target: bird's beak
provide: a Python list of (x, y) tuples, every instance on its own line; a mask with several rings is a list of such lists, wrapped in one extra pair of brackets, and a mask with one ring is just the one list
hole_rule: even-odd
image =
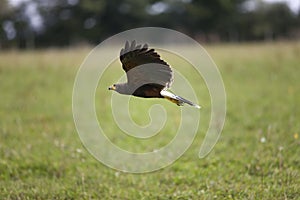
[(109, 87), (108, 90), (115, 90), (117, 88), (113, 85)]

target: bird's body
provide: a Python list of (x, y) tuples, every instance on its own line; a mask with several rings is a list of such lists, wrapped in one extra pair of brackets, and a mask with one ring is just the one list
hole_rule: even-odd
[(173, 81), (173, 72), (170, 66), (164, 61), (160, 57), (155, 51), (154, 49), (148, 49), (148, 45), (146, 44), (142, 46), (140, 45), (136, 45), (135, 41), (133, 41), (130, 46), (126, 41), (125, 47), (121, 50), (120, 55), (120, 59), (123, 68), (126, 73), (127, 77), (127, 83), (123, 83), (115, 84), (108, 89), (110, 90), (114, 90), (120, 94), (131, 95), (139, 97), (148, 98), (165, 98), (176, 104), (181, 106), (185, 103), (195, 107), (200, 108), (197, 104), (185, 99), (170, 92), (168, 89), (171, 85)]
[(161, 85), (157, 84), (147, 84), (143, 85), (133, 92), (135, 93), (131, 94), (134, 96), (146, 98), (163, 98), (163, 97), (160, 93), (162, 89), (163, 89)]

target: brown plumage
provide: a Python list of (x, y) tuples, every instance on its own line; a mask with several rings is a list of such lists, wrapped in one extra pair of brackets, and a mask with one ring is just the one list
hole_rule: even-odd
[(195, 107), (200, 108), (200, 106), (189, 101), (166, 90), (172, 85), (173, 79), (173, 72), (171, 68), (165, 61), (161, 59), (159, 54), (153, 49), (149, 49), (147, 44), (141, 45), (136, 45), (136, 42), (134, 40), (131, 44), (127, 41), (124, 48), (120, 51), (120, 59), (123, 68), (126, 73), (127, 77), (127, 83), (115, 84), (110, 87), (109, 86), (109, 90), (114, 90), (121, 94), (131, 95), (139, 97), (148, 98), (165, 98), (179, 105), (183, 105), (185, 103)]

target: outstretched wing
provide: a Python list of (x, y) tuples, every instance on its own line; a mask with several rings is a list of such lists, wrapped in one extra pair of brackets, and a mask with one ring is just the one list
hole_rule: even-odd
[(122, 66), (126, 73), (127, 74), (128, 84), (133, 85), (153, 84), (157, 84), (162, 86), (162, 88), (171, 86), (173, 79), (173, 73), (170, 67), (165, 61), (161, 59), (159, 54), (153, 49), (149, 49), (147, 44), (143, 45), (136, 45), (136, 42), (134, 40), (131, 44), (127, 41), (124, 48), (120, 51), (120, 61), (122, 62)]

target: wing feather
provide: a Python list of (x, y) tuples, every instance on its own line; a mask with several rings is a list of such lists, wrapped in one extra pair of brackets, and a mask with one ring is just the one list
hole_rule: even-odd
[(161, 59), (160, 55), (153, 49), (149, 49), (147, 44), (141, 45), (136, 45), (136, 41), (134, 41), (130, 44), (126, 40), (125, 46), (120, 53), (120, 60), (122, 64), (123, 69), (127, 74), (128, 83), (133, 85), (146, 83), (145, 84), (153, 83), (162, 85), (164, 87), (168, 87), (172, 84), (173, 78), (173, 73), (171, 68), (165, 61)]

